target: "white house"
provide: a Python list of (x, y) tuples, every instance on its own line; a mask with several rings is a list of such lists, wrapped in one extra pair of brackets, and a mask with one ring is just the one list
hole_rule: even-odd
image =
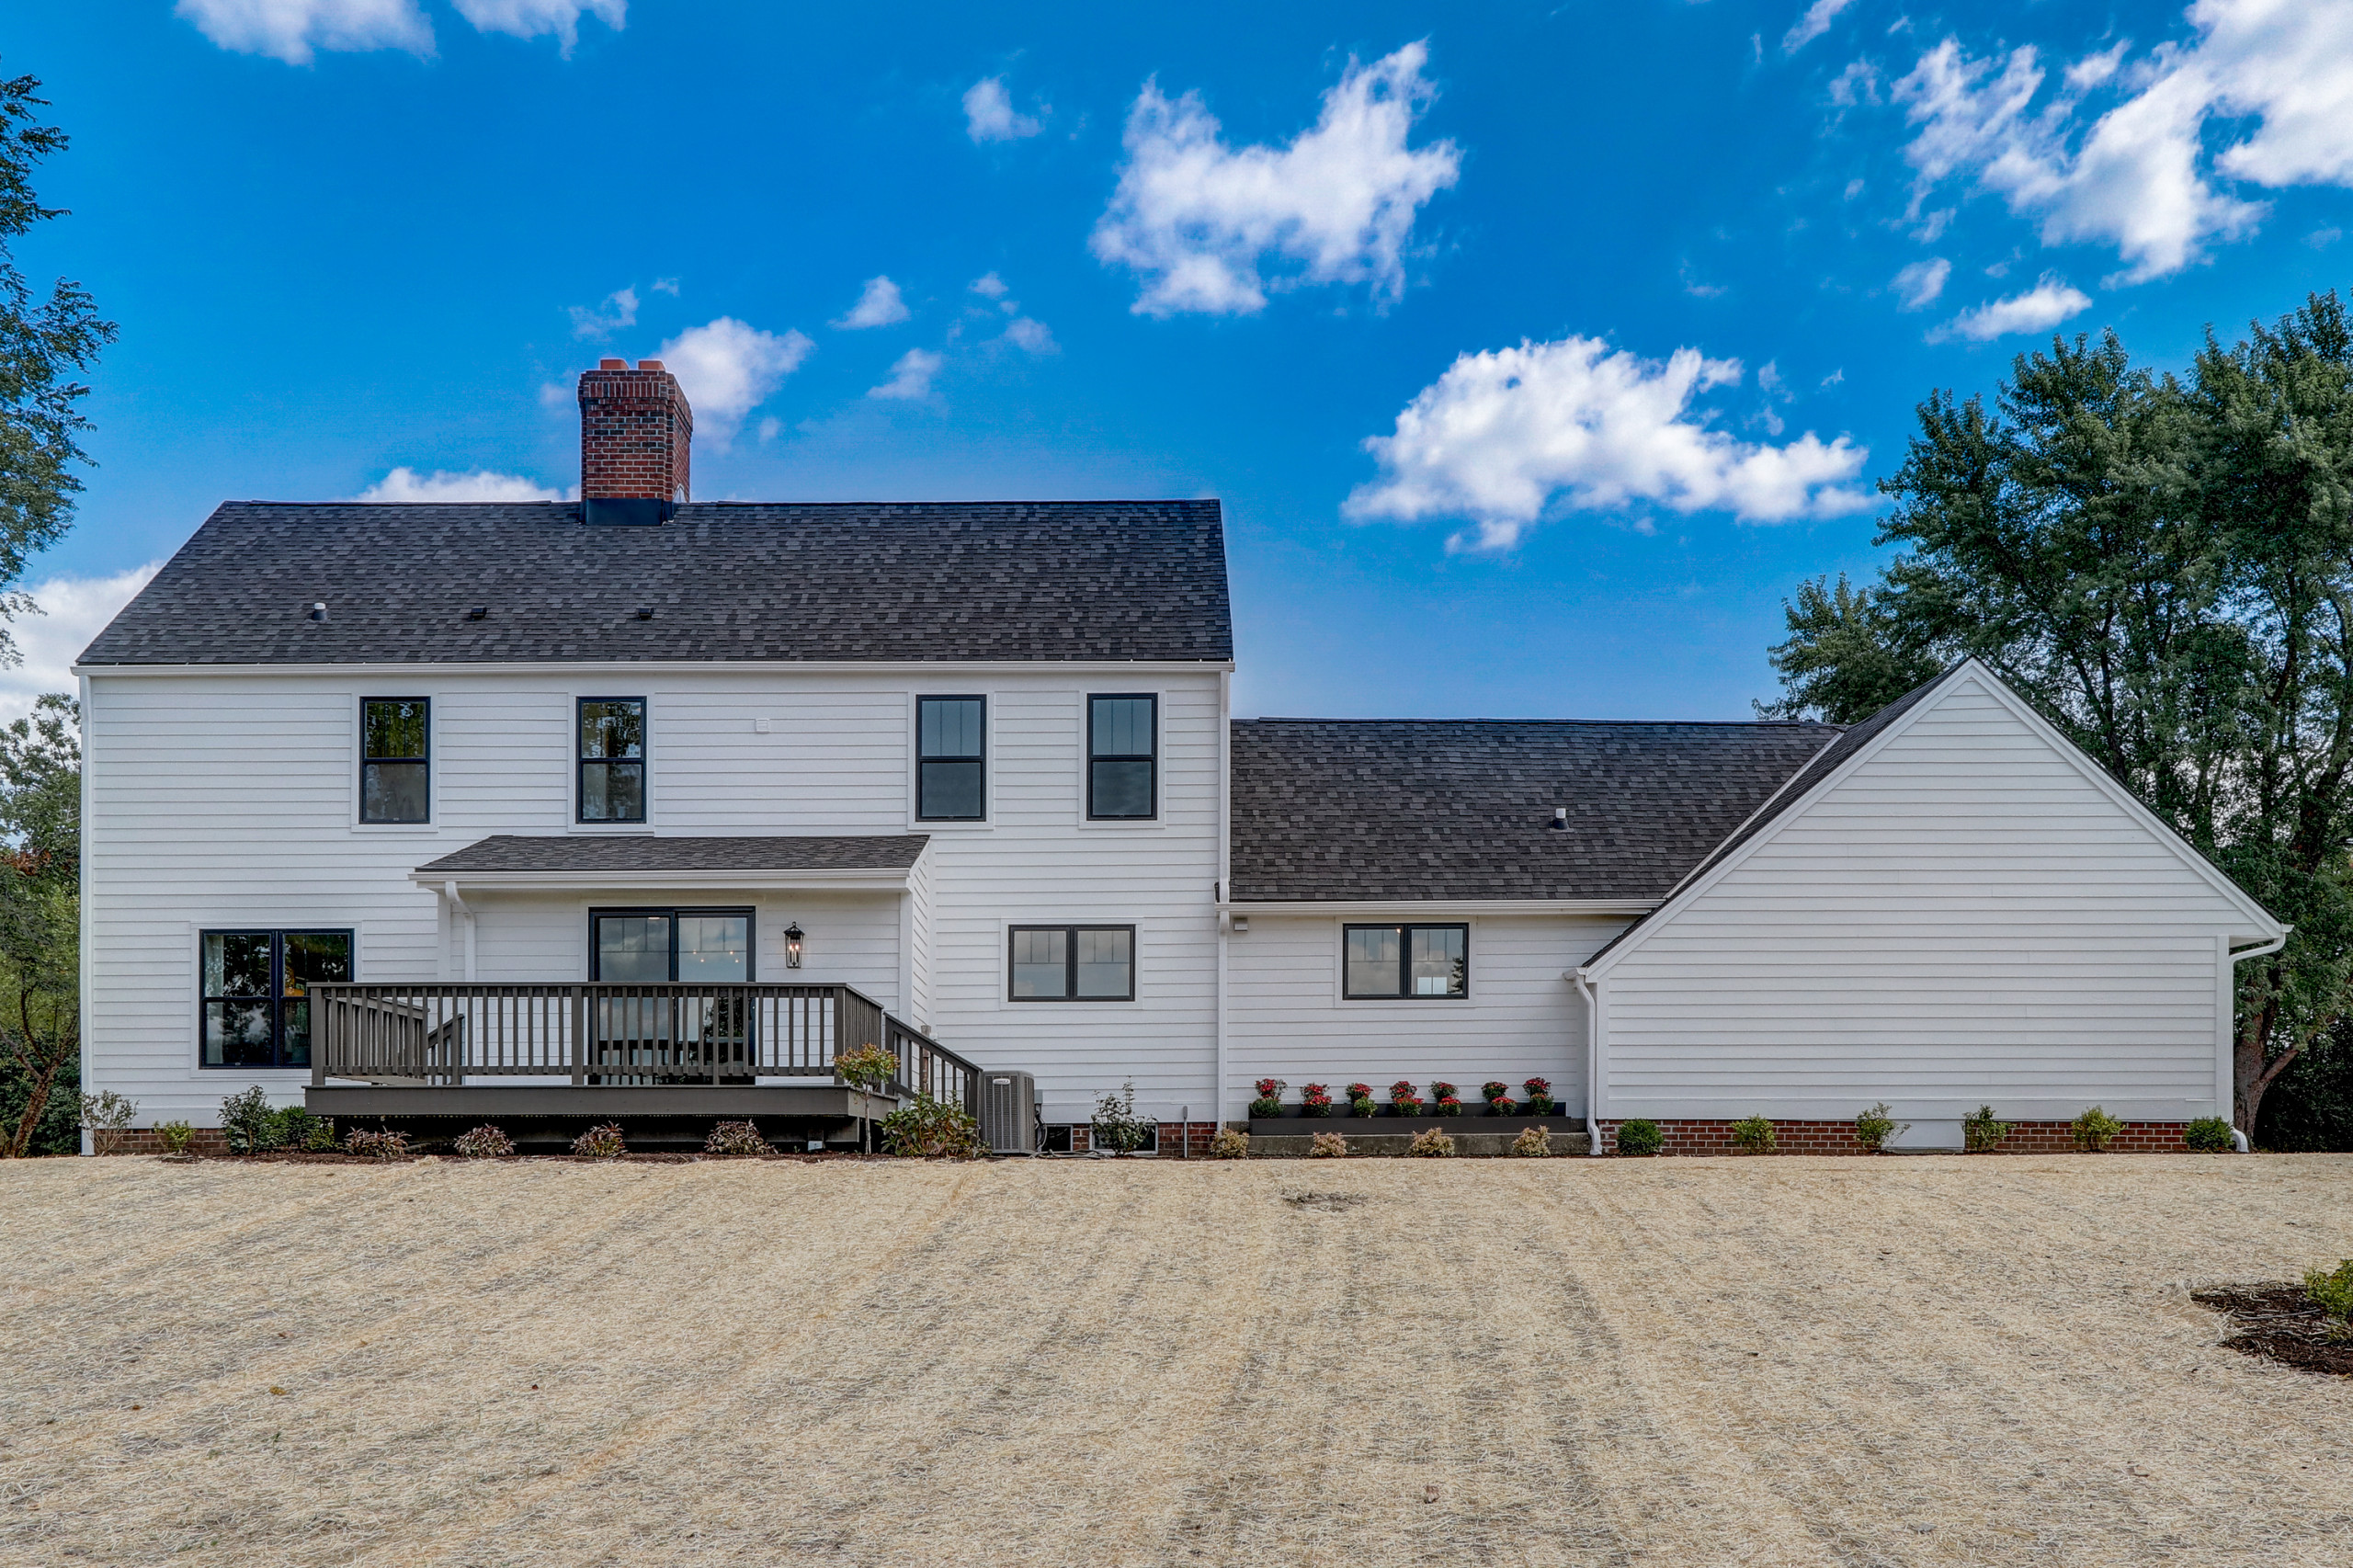
[(680, 1133), (722, 1114), (835, 1131), (880, 1106), (833, 1081), (837, 1051), (884, 1044), (907, 1085), (970, 1097), (980, 1069), (1033, 1073), (1048, 1122), (1071, 1124), (1126, 1082), (1142, 1110), (1192, 1144), (1244, 1115), (1253, 1083), (1546, 1080), (1598, 1142), (1637, 1115), (1702, 1148), (1734, 1117), (1766, 1114), (1802, 1142), (1881, 1098), (1933, 1142), (1980, 1102), (2038, 1123), (2102, 1102), (2152, 1147), (2227, 1105), (2232, 963), (2283, 931), (1979, 667), (1964, 665), (1866, 725), (1230, 721), (1233, 639), (1216, 502), (832, 506), (691, 503), (691, 409), (658, 363), (609, 361), (582, 377), (583, 503), (223, 505), (85, 653), (84, 1083), (137, 1099), (141, 1123), (216, 1124), (222, 1096), (257, 1084), (278, 1102), (449, 1130), (487, 1118), (556, 1130), (587, 1116)]

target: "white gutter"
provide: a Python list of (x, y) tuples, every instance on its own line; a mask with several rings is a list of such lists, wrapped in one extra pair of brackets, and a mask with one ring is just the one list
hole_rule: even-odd
[[(2249, 948), (2234, 950), (2229, 954), (2234, 975), (2237, 965), (2246, 959), (2268, 955), (2280, 950), (2294, 927), (2283, 926), (2279, 937)], [(2234, 1125), (2231, 1130), (2234, 1153), (2245, 1153), (2250, 1152), (2249, 1133)], [(2234, 1052), (2235, 1048), (2235, 1025), (2233, 1027)], [(2235, 997), (2235, 983), (2232, 990)]]
[(1587, 1008), (1587, 1033), (1588, 1059), (1586, 1066), (1586, 1122), (1591, 1155), (1597, 1157), (1602, 1153), (1602, 1138), (1596, 1114), (1598, 1087), (1598, 1026), (1597, 1001), (1585, 967), (1569, 971), (1569, 976), (1584, 994)]
[[(803, 890), (859, 889), (897, 893), (907, 892), (909, 868), (804, 870), (769, 869), (670, 870), (462, 871), (456, 878), (477, 892), (592, 890), (602, 888), (761, 888)], [(422, 869), (410, 874), (410, 880), (421, 886), (456, 887), (449, 872)]]
[(1656, 899), (1431, 899), (1409, 897), (1345, 900), (1233, 900), (1229, 886), (1222, 891), (1218, 908), (1226, 915), (1382, 916), (1407, 910), (1415, 916), (1448, 915), (1646, 915), (1659, 906)]
[(464, 979), (472, 983), (477, 978), (475, 912), (465, 903), (459, 892), (459, 884), (454, 881), (444, 881), (441, 891), (443, 895), (463, 918), (463, 959)]

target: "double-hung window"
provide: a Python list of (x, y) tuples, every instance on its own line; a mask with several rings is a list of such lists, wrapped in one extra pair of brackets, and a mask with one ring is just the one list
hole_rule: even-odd
[(422, 824), (430, 821), (429, 699), (423, 698), (367, 698), (361, 701), (360, 820), (366, 824)]
[(351, 931), (222, 930), (200, 933), (200, 1062), (207, 1068), (303, 1067), (310, 1064), (311, 1024), (308, 987), (313, 982), (348, 982), (353, 978)]
[(1148, 820), (1156, 814), (1156, 697), (1152, 695), (1097, 695), (1088, 697), (1087, 816), (1094, 820)]
[(1131, 1001), (1134, 999), (1134, 927), (1131, 926), (1018, 926), (1010, 927), (1009, 998), (1013, 1001)]
[(1349, 999), (1458, 999), (1467, 997), (1467, 925), (1459, 924), (1349, 926), (1344, 927), (1345, 953), (1344, 995)]
[(585, 698), (578, 700), (577, 746), (578, 801), (577, 820), (582, 823), (643, 823), (646, 819), (646, 700), (642, 698)]
[(918, 697), (917, 701), (917, 818), (935, 821), (978, 821), (985, 819), (985, 699), (975, 696)]

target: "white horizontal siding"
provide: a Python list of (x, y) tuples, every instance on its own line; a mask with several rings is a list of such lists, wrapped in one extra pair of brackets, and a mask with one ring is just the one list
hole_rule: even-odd
[[(1571, 1109), (1582, 1107), (1586, 1048), (1585, 1000), (1566, 976), (1626, 924), (1623, 920), (1564, 915), (1483, 915), (1470, 918), (1469, 994), (1461, 1000), (1351, 1001), (1341, 997), (1340, 961), (1343, 925), (1370, 923), (1372, 917), (1251, 915), (1248, 932), (1228, 938), (1231, 1057), (1237, 1096), (1246, 1098), (1253, 1080), (1272, 1076), (1290, 1084), (1290, 1102), (1303, 1083), (1324, 1083), (1338, 1099), (1350, 1081), (1371, 1083), (1384, 1103), (1389, 1084), (1407, 1077), (1426, 1090), (1433, 1079), (1454, 1082), (1467, 1096), (1490, 1078), (1506, 1081), (1518, 1099), (1528, 1076), (1549, 1078), (1556, 1100)], [(1393, 917), (1402, 922), (1418, 918), (1410, 905), (1400, 905)]]
[(2218, 938), (2248, 924), (2226, 896), (1972, 676), (1961, 677), (1857, 770), (1777, 825), (1752, 854), (1613, 961), (1603, 977), (1608, 1116), (1845, 1118), (1882, 1098), (1903, 1118), (1952, 1118), (1987, 1102), (2011, 1119), (2070, 1118), (2095, 1102), (2121, 1116), (2173, 1119), (2217, 1110)]

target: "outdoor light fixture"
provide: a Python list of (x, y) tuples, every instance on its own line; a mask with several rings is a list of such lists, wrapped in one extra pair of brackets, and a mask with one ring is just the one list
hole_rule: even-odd
[(786, 964), (789, 969), (798, 970), (801, 967), (802, 950), (804, 933), (796, 922), (789, 926), (784, 934), (786, 940)]

